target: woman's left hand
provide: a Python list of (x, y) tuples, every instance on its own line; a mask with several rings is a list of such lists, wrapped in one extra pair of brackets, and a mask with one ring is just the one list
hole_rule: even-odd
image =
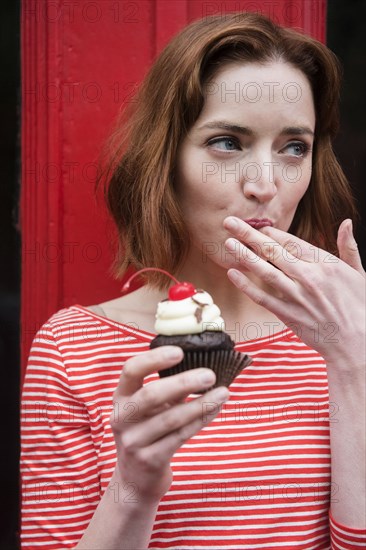
[[(235, 238), (228, 239), (225, 244), (226, 248), (234, 257), (238, 269), (229, 269), (228, 274), (229, 279), (256, 303), (268, 309), (293, 330), (309, 346), (317, 350), (328, 362), (339, 365), (364, 368), (365, 362), (365, 274), (353, 235), (351, 220), (344, 220), (339, 228), (337, 242), (339, 258), (290, 234), (272, 227), (267, 227), (257, 230), (238, 218), (230, 217), (225, 219), (224, 226)], [(258, 285), (241, 271), (248, 271), (257, 277), (265, 285)]]

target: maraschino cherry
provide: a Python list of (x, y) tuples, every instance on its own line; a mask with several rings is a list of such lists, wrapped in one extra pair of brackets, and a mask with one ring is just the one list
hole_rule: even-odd
[(189, 282), (182, 282), (178, 281), (175, 277), (165, 270), (158, 268), (143, 268), (132, 275), (125, 283), (122, 288), (122, 294), (128, 292), (131, 283), (133, 279), (141, 273), (147, 271), (158, 271), (165, 274), (173, 280), (176, 284), (169, 288), (168, 295), (169, 299), (173, 301), (178, 301), (192, 296), (197, 292), (193, 284)]

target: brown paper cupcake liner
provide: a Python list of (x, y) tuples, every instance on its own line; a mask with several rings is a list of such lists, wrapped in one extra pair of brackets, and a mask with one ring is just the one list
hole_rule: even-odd
[(192, 351), (184, 352), (184, 358), (179, 364), (159, 372), (160, 377), (162, 378), (183, 372), (189, 370), (202, 367), (212, 369), (216, 375), (216, 382), (210, 389), (223, 385), (228, 387), (233, 381), (242, 371), (246, 367), (253, 361), (248, 355), (239, 352), (226, 350), (213, 350), (211, 351)]

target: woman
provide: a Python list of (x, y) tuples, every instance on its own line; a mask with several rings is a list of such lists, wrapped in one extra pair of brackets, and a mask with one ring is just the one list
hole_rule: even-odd
[(31, 351), (23, 397), (23, 547), (95, 549), (137, 548), (360, 548), (366, 541), (364, 500), (365, 377), (365, 279), (350, 223), (355, 214), (348, 186), (329, 144), (336, 130), (339, 69), (333, 54), (317, 41), (290, 30), (282, 29), (261, 16), (241, 13), (194, 22), (169, 44), (152, 68), (143, 85), (127, 132), (124, 124), (114, 137), (114, 155), (109, 165), (107, 201), (120, 233), (123, 255), (114, 266), (120, 275), (129, 264), (137, 268), (159, 266), (209, 292), (218, 304), (238, 350), (251, 354), (253, 361), (229, 388), (215, 388), (198, 398), (186, 397), (213, 384), (214, 374), (206, 368), (161, 379), (156, 373), (182, 360), (181, 348), (169, 346), (149, 351), (157, 303), (165, 298), (169, 280), (157, 272), (147, 272), (145, 285), (130, 294), (88, 309), (78, 305), (57, 312), (37, 335)]

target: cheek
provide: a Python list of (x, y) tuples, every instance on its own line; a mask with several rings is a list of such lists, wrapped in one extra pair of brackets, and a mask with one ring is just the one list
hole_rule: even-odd
[(229, 185), (224, 185), (212, 176), (204, 178), (199, 164), (193, 168), (187, 169), (181, 171), (181, 175), (176, 190), (177, 197), (182, 209), (186, 210), (188, 209), (201, 210), (203, 215), (208, 216), (212, 213), (223, 210), (227, 210), (227, 206), (230, 200), (231, 194)]
[(282, 170), (282, 177), (284, 181), (288, 184), (292, 184), (296, 186), (299, 190), (299, 192), (304, 192), (309, 184), (311, 176), (312, 171), (311, 160), (303, 163), (291, 162), (283, 165)]
[(186, 204), (197, 202), (200, 198), (202, 191), (202, 180), (200, 166), (196, 163), (187, 161), (183, 156), (178, 165), (176, 184), (176, 195), (182, 207), (184, 208)]
[(285, 175), (285, 179), (290, 189), (288, 189), (288, 201), (289, 205), (296, 207), (306, 192), (309, 186), (312, 172), (310, 163), (310, 166), (291, 165), (287, 166)]

